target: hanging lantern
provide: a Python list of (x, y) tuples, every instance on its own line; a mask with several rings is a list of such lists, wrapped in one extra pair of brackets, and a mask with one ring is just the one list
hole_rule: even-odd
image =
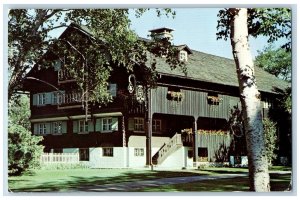
[(144, 102), (145, 100), (145, 94), (144, 89), (142, 85), (138, 85), (136, 88), (136, 99), (140, 104)]

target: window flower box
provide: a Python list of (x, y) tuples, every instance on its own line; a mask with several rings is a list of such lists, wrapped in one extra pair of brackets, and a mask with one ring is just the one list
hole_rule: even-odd
[(169, 100), (180, 101), (184, 98), (184, 94), (182, 92), (168, 91), (167, 93), (167, 97)]
[(222, 100), (223, 99), (217, 96), (207, 96), (208, 105), (209, 104), (215, 105), (219, 105), (219, 104)]

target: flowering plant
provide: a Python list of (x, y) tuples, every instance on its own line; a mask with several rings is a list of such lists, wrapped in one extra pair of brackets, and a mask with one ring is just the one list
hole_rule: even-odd
[(170, 99), (179, 101), (183, 99), (184, 95), (182, 92), (168, 91), (167, 94)]

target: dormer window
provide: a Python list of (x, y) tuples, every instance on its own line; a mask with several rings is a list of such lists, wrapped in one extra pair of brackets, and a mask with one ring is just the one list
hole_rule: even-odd
[(187, 52), (182, 50), (182, 51), (179, 52), (179, 60), (183, 62), (186, 62), (188, 60), (187, 53)]

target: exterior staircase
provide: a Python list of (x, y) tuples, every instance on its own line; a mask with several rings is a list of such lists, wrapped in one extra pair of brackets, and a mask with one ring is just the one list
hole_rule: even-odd
[(181, 147), (183, 146), (183, 144), (181, 138), (181, 134), (177, 134), (177, 132), (168, 142), (163, 145), (162, 146), (152, 158), (152, 164), (154, 165), (158, 165), (162, 163), (166, 158), (177, 150)]

